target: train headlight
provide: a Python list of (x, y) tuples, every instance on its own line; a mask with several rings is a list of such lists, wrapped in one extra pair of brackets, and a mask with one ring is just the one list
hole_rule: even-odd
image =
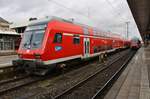
[(34, 54), (35, 58), (36, 59), (40, 59), (41, 57), (41, 55), (36, 53)]

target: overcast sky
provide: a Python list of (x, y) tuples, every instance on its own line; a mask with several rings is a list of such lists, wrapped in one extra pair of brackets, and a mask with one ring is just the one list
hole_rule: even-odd
[(97, 27), (106, 31), (110, 31), (112, 32), (119, 33), (124, 36), (125, 36), (126, 32), (126, 26), (125, 22), (130, 21), (129, 28), (130, 38), (134, 36), (139, 36), (138, 32), (139, 33), (131, 13), (127, 3), (126, 0), (0, 0), (0, 17), (2, 17), (10, 22), (16, 22), (25, 21), (32, 17), (42, 18), (46, 16), (55, 16), (62, 17), (68, 19), (73, 18), (78, 22)]

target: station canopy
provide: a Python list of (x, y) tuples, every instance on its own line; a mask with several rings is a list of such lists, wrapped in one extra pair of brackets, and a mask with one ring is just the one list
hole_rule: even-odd
[(148, 35), (150, 35), (150, 0), (127, 0), (128, 3), (132, 13), (137, 25), (141, 35), (143, 39), (144, 40), (145, 40), (145, 36)]

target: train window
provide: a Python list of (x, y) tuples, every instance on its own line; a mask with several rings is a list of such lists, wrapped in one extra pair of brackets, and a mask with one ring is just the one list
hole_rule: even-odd
[(73, 39), (73, 43), (76, 44), (80, 44), (80, 39), (79, 35), (74, 35)]
[(62, 43), (62, 34), (60, 33), (56, 33), (54, 39), (54, 43)]

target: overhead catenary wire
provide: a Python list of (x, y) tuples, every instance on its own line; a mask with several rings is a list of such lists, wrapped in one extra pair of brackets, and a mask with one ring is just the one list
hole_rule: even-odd
[[(89, 11), (90, 10), (88, 6), (88, 9), (87, 9), (88, 11), (87, 11), (87, 15), (83, 14), (84, 13), (65, 6), (66, 6), (60, 3), (56, 2), (55, 0), (48, 0), (50, 2), (54, 3), (55, 4), (63, 8), (67, 9), (68, 11), (70, 11), (71, 13), (74, 13), (84, 17), (89, 20), (90, 22), (98, 22), (98, 20), (93, 19), (90, 17), (90, 11)], [(90, 20), (89, 19), (90, 19)]]
[(109, 1), (111, 0), (105, 0), (107, 4), (109, 4), (116, 14), (122, 18), (121, 20), (127, 20), (121, 16), (121, 13), (116, 11), (117, 8), (113, 6), (113, 4)]
[(47, 0), (50, 2), (54, 3), (59, 6), (64, 8), (72, 12), (82, 16), (88, 18), (88, 16), (87, 16), (81, 12), (75, 10), (65, 6), (65, 5), (62, 4), (57, 2), (54, 0)]
[[(81, 12), (68, 7), (67, 7), (64, 5), (55, 1), (56, 0), (47, 0), (49, 1), (56, 4), (57, 5), (66, 9), (72, 12), (87, 18), (89, 19), (90, 17), (89, 12), (90, 14), (89, 10), (89, 6), (88, 9), (87, 15), (86, 15)], [(116, 7), (114, 7), (112, 3), (108, 0), (105, 0), (107, 4), (109, 4), (114, 11), (115, 12), (111, 14), (114, 14), (115, 13), (123, 18), (123, 19), (120, 20), (123, 21), (121, 20), (126, 20), (126, 19), (122, 17), (120, 12), (115, 11)]]
[[(56, 0), (47, 0), (49, 1), (56, 4), (57, 5), (66, 9), (72, 12), (87, 18), (89, 19), (90, 17), (89, 12), (90, 14), (89, 10), (89, 6), (88, 9), (87, 15), (86, 15), (79, 11), (77, 11), (68, 7), (67, 7), (64, 5), (55, 1)], [(114, 9), (116, 9), (109, 0), (106, 0), (107, 3)], [(120, 11), (118, 14), (116, 11), (117, 15), (121, 16)], [(112, 14), (114, 14), (113, 12)]]
[[(54, 0), (48, 0), (48, 1), (53, 3), (60, 7), (64, 8), (71, 12), (72, 13), (74, 13), (84, 17), (88, 19), (91, 19), (89, 20), (95, 22), (93, 23), (98, 22), (98, 20), (93, 19), (90, 17), (89, 6), (87, 10), (88, 10), (87, 15), (86, 15), (82, 12), (75, 10), (64, 5)], [(116, 9), (109, 0), (106, 0), (107, 4), (108, 4), (112, 7), (110, 8)], [(118, 13), (119, 12), (114, 12), (117, 13), (117, 15), (121, 16), (120, 12)], [(122, 20), (122, 19), (119, 18), (119, 20), (123, 21)], [(115, 13), (113, 12), (112, 12), (113, 15)], [(101, 22), (100, 21), (100, 23), (101, 23)]]
[[(121, 9), (118, 10), (118, 8), (117, 8), (112, 4), (112, 2), (110, 2), (110, 0), (105, 0), (105, 1), (107, 4), (110, 5), (111, 8), (113, 9), (111, 12), (112, 14), (115, 14), (116, 13), (116, 15), (120, 16), (120, 18), (118, 18), (121, 21), (120, 25), (118, 24), (116, 25), (116, 24), (112, 24), (113, 25), (107, 26), (112, 28), (113, 27), (113, 28), (120, 28), (120, 27), (125, 26), (126, 22), (129, 21), (121, 15), (121, 12), (119, 10)], [(125, 36), (123, 35), (123, 36)], [(113, 11), (113, 12), (112, 12)], [(119, 12), (118, 11), (119, 11)], [(114, 16), (115, 16), (115, 15)], [(123, 27), (124, 28), (124, 27)], [(125, 35), (126, 35), (126, 34)]]

